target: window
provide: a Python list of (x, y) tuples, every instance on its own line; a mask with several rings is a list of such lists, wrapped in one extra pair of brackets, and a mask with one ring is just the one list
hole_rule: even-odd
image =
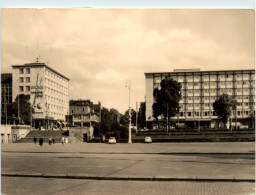
[(23, 86), (19, 86), (19, 91), (22, 92), (24, 91), (24, 87)]
[(22, 77), (20, 77), (19, 80), (20, 83), (23, 83), (24, 82), (24, 78)]
[(19, 71), (20, 74), (24, 74), (23, 68), (20, 68)]
[(191, 116), (191, 112), (188, 112), (188, 116)]
[(30, 74), (30, 69), (28, 68), (26, 68), (26, 74)]
[(30, 77), (26, 77), (26, 83), (29, 83), (30, 81)]
[(30, 90), (30, 86), (26, 86), (26, 91), (29, 92)]
[(240, 116), (240, 111), (237, 112), (238, 116)]

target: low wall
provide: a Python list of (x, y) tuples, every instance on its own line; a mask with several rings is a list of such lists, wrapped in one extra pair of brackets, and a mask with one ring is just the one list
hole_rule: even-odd
[(93, 129), (92, 127), (88, 128), (90, 127), (70, 127), (69, 130), (69, 136), (70, 142), (85, 142), (90, 141), (93, 137)]
[(11, 143), (15, 142), (20, 139), (25, 137), (30, 131), (30, 126), (26, 125), (1, 125), (1, 143)]

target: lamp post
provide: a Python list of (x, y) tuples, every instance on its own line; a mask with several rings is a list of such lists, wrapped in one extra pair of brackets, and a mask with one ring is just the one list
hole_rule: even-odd
[(127, 87), (129, 91), (129, 138), (128, 143), (132, 143), (131, 138), (131, 114), (130, 99), (130, 95), (131, 81), (127, 80), (126, 82), (126, 86), (124, 87)]
[[(19, 91), (18, 92), (18, 119), (20, 125), (20, 110), (19, 97)], [(19, 79), (17, 79), (18, 84), (19, 83)], [(19, 87), (18, 89), (19, 90)]]

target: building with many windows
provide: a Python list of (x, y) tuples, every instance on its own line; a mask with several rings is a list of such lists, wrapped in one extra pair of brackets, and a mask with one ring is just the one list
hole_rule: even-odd
[(244, 122), (245, 119), (251, 119), (251, 126), (253, 126), (255, 108), (255, 70), (243, 70), (209, 71), (200, 71), (200, 69), (182, 69), (180, 70), (174, 70), (174, 72), (154, 73), (145, 73), (146, 81), (146, 119), (147, 125), (152, 126), (153, 123), (164, 123), (164, 119), (156, 121), (153, 117), (152, 110), (152, 106), (154, 101), (153, 92), (154, 89), (160, 86), (161, 80), (168, 78), (172, 78), (182, 84), (182, 98), (180, 102), (180, 112), (177, 116), (172, 118), (172, 120), (183, 122), (188, 126), (194, 128), (200, 125), (209, 128), (215, 128), (218, 124), (218, 120), (213, 108), (213, 103), (221, 94), (225, 93), (236, 99), (238, 103), (236, 111), (232, 114), (231, 118), (238, 121)]
[(65, 121), (65, 117), (68, 113), (69, 107), (69, 79), (65, 76), (43, 63), (36, 62), (22, 65), (12, 65), (12, 100), (14, 101), (18, 94), (23, 94), (30, 95), (30, 103), (32, 107), (31, 111), (34, 113), (32, 115), (33, 127), (38, 128), (52, 129), (54, 127), (60, 126)]
[(4, 73), (6, 74), (1, 74), (1, 124), (10, 124), (10, 118), (7, 117), (7, 109), (8, 105), (12, 103), (12, 74), (10, 73)]

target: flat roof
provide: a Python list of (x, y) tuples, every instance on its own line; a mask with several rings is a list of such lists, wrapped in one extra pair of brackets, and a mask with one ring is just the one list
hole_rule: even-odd
[(145, 75), (148, 74), (161, 74), (176, 73), (193, 73), (208, 72), (232, 72), (236, 71), (234, 72), (243, 71), (255, 71), (255, 69), (244, 69), (240, 70), (242, 69), (234, 70), (212, 70), (196, 71), (187, 71), (187, 69), (183, 69), (185, 70), (183, 72), (182, 69), (178, 69), (180, 71), (177, 71), (177, 69), (175, 71), (169, 72), (148, 72), (144, 73)]
[(12, 67), (19, 68), (35, 66), (34, 67), (38, 66), (36, 67), (40, 66), (43, 66), (47, 68), (57, 74), (61, 76), (69, 81), (70, 79), (65, 76), (62, 74), (53, 69), (44, 63), (27, 63), (23, 65), (12, 65)]

